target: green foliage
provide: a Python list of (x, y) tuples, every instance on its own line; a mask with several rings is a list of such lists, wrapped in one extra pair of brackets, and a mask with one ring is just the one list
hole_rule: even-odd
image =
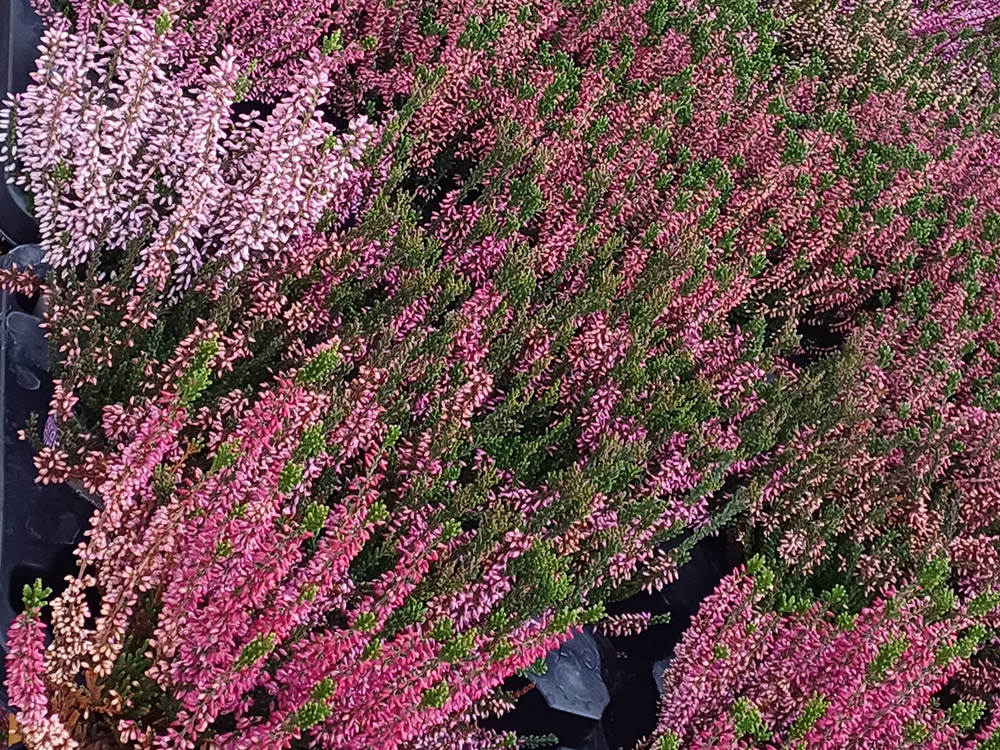
[(443, 645), (438, 656), (442, 661), (449, 662), (456, 662), (467, 658), (474, 646), (479, 633), (474, 629), (470, 630), (455, 636), (453, 639)]
[(327, 450), (327, 446), (325, 438), (325, 431), (323, 425), (314, 425), (305, 429), (302, 434), (300, 447), (296, 453), (296, 458), (303, 461), (315, 458), (322, 454)]
[(968, 603), (967, 612), (968, 616), (975, 618), (979, 618), (992, 612), (1000, 606), (1000, 591), (989, 591), (977, 595)]
[(314, 535), (318, 535), (325, 526), (329, 512), (329, 508), (324, 503), (312, 502), (305, 507), (301, 523), (304, 530)]
[(437, 685), (426, 689), (423, 693), (421, 699), (421, 707), (440, 709), (445, 705), (450, 694), (450, 691), (447, 683), (441, 683)]
[(389, 513), (388, 509), (384, 503), (377, 501), (371, 505), (368, 511), (367, 519), (369, 523), (376, 524), (384, 522), (388, 517)]
[(605, 619), (607, 616), (604, 601), (598, 601), (585, 610), (581, 618), (583, 623), (588, 624), (595, 624)]
[(957, 601), (957, 595), (951, 588), (943, 587), (934, 591), (931, 597), (930, 619), (940, 619), (951, 613), (955, 608)]
[(978, 699), (968, 701), (960, 700), (950, 707), (948, 711), (951, 721), (962, 730), (967, 732), (972, 730), (986, 712), (986, 702)]
[(157, 36), (163, 36), (171, 30), (172, 26), (172, 19), (169, 11), (164, 10), (156, 17), (155, 22), (154, 31)]
[(984, 625), (974, 625), (966, 630), (953, 644), (944, 644), (939, 648), (936, 661), (940, 665), (945, 664), (956, 658), (964, 660), (970, 658), (979, 648), (988, 631)]
[(748, 699), (740, 696), (734, 703), (731, 712), (734, 719), (736, 734), (741, 737), (750, 737), (760, 742), (767, 740), (770, 736), (770, 731), (761, 716), (759, 709)]
[(331, 711), (330, 707), (321, 702), (315, 701), (310, 701), (305, 704), (288, 718), (286, 724), (287, 728), (303, 731), (307, 730), (325, 721), (331, 715)]
[(983, 226), (981, 235), (983, 240), (988, 243), (994, 243), (1000, 240), (1000, 214), (993, 212), (988, 212), (983, 220)]
[(233, 667), (233, 671), (240, 671), (254, 665), (273, 651), (276, 644), (276, 634), (272, 633), (260, 634), (243, 648)]
[(763, 592), (767, 592), (771, 590), (775, 583), (775, 576), (773, 571), (765, 565), (764, 557), (760, 555), (755, 555), (747, 561), (746, 569), (748, 574), (754, 578), (754, 586), (756, 590)]
[(233, 97), (235, 104), (244, 101), (251, 88), (251, 79), (254, 73), (258, 68), (260, 61), (256, 58), (250, 61), (247, 71), (240, 73), (238, 77), (234, 91)]
[(320, 385), (335, 372), (342, 360), (340, 353), (336, 349), (330, 348), (320, 352), (300, 368), (297, 377), (297, 381), (302, 384), (313, 385)]
[(539, 750), (559, 744), (559, 738), (553, 734), (529, 736), (522, 736), (518, 745), (519, 750)]
[(231, 557), (234, 550), (231, 541), (227, 539), (223, 539), (216, 542), (215, 553), (216, 558), (221, 559), (225, 559)]
[(836, 616), (835, 621), (837, 627), (842, 630), (849, 631), (854, 629), (856, 623), (857, 615), (851, 612), (841, 612)]
[(904, 735), (907, 741), (917, 745), (921, 744), (927, 740), (930, 736), (930, 729), (926, 723), (918, 721), (911, 721), (904, 727)]
[(343, 49), (343, 44), (342, 33), (339, 29), (323, 36), (321, 40), (321, 46), (322, 52), (326, 55), (330, 55), (337, 51)]
[(211, 364), (218, 352), (218, 342), (214, 336), (200, 343), (185, 373), (180, 380), (177, 387), (178, 401), (183, 408), (195, 403), (208, 386), (211, 378)]
[(976, 750), (1000, 750), (1000, 731), (995, 731), (990, 734), (990, 736), (976, 745)]
[(368, 642), (363, 649), (361, 658), (365, 661), (372, 660), (377, 660), (382, 657), (383, 647), (383, 641), (377, 638)]
[(242, 454), (240, 438), (237, 438), (229, 442), (224, 443), (218, 448), (211, 467), (211, 473), (216, 473), (234, 465)]
[(458, 47), (476, 50), (482, 50), (491, 47), (499, 38), (508, 21), (507, 16), (500, 14), (486, 21), (474, 15), (467, 18), (465, 28), (456, 43)]
[(920, 572), (919, 581), (921, 586), (928, 590), (933, 590), (941, 586), (946, 580), (950, 571), (950, 562), (948, 558), (939, 556), (934, 558), (926, 564)]
[(374, 630), (378, 622), (375, 613), (371, 612), (362, 612), (355, 618), (354, 626), (358, 631), (366, 632)]
[(301, 484), (304, 478), (304, 468), (302, 464), (297, 462), (290, 462), (283, 467), (279, 477), (278, 491), (282, 493), (288, 493)]
[(788, 737), (792, 740), (798, 740), (803, 738), (825, 714), (830, 705), (828, 700), (818, 693), (814, 693), (805, 704), (800, 715), (793, 722), (788, 731)]
[(22, 591), (22, 600), (24, 604), (24, 611), (27, 616), (33, 618), (38, 616), (41, 610), (47, 603), (49, 598), (53, 593), (51, 588), (43, 586), (41, 578), (35, 580), (33, 584), (24, 584)]

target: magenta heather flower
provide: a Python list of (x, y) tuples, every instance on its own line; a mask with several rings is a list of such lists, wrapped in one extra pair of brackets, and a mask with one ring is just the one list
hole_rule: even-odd
[(7, 673), (7, 688), (9, 700), (19, 708), (18, 717), (25, 742), (31, 747), (76, 749), (79, 745), (73, 739), (64, 719), (56, 712), (47, 697), (44, 628), (37, 611), (29, 610), (15, 620), (8, 632)]
[[(975, 748), (984, 735), (972, 730), (977, 721), (956, 720), (958, 711), (944, 712), (933, 699), (978, 647), (985, 632), (981, 620), (997, 603), (996, 595), (962, 604), (953, 614), (936, 610), (941, 597), (940, 580), (926, 588), (892, 592), (854, 616), (843, 610), (835, 616), (829, 607), (843, 607), (835, 594), (823, 602), (796, 601), (784, 614), (771, 613), (761, 602), (770, 595), (769, 572), (754, 561), (755, 578), (741, 571), (727, 578), (704, 603), (664, 675), (664, 692), (656, 735), (640, 747), (740, 748), (794, 746), (812, 748), (882, 747)], [(986, 705), (967, 704), (970, 710), (986, 713)]]

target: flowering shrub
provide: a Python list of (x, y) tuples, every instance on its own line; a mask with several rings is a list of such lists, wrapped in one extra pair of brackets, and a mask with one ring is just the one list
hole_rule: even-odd
[(984, 623), (1000, 603), (1000, 594), (993, 592), (958, 602), (942, 579), (948, 565), (939, 559), (926, 568), (922, 585), (889, 592), (856, 615), (843, 609), (843, 589), (834, 589), (820, 602), (784, 599), (779, 614), (761, 602), (771, 594), (774, 575), (755, 558), (750, 566), (755, 576), (741, 570), (728, 577), (706, 601), (663, 676), (665, 689), (656, 734), (639, 748), (838, 748), (866, 747), (901, 748), (992, 748), (1000, 725), (994, 702), (975, 698), (953, 700), (946, 706), (941, 692), (979, 647), (987, 629)]
[[(474, 730), (474, 718), (506, 705), (501, 683), (600, 614), (602, 601), (673, 580), (684, 559), (657, 546), (687, 529), (710, 534), (745, 510), (741, 539), (767, 555), (788, 597), (843, 579), (846, 605), (861, 612), (855, 631), (832, 628), (822, 608), (770, 615), (745, 576), (723, 585), (687, 642), (694, 643), (719, 606), (743, 612), (761, 628), (723, 642), (758, 672), (711, 666), (678, 654), (660, 743), (726, 741), (756, 713), (785, 732), (843, 653), (860, 666), (905, 635), (916, 645), (895, 682), (847, 683), (829, 715), (862, 733), (877, 730), (876, 698), (903, 717), (883, 738), (897, 747), (919, 719), (942, 747), (963, 746), (928, 699), (950, 681), (971, 695), (994, 677), (989, 648), (932, 671), (933, 652), (987, 615), (929, 618), (927, 596), (896, 594), (930, 556), (948, 554), (961, 602), (982, 602), (998, 584), (995, 539), (997, 432), (997, 139), (991, 28), (957, 50), (927, 35), (927, 9), (859, 3), (842, 35), (821, 33), (838, 17), (822, 3), (787, 16), (747, 2), (444, 4), (118, 3), (78, 0), (65, 18), (53, 13), (33, 86), (13, 103), (9, 147), (14, 174), (31, 196), (53, 272), (46, 280), (59, 428), (36, 457), (41, 481), (76, 480), (103, 498), (75, 576), (55, 599), (36, 586), (11, 634), (10, 693), (31, 748), (485, 747), (510, 740)], [(811, 644), (810, 672), (768, 638)], [(817, 747), (838, 747), (839, 727), (815, 738)], [(34, 290), (39, 284), (18, 270), (7, 283)]]
[(224, 51), (207, 71), (200, 89), (183, 89), (172, 75), (170, 38), (137, 21), (138, 16), (125, 6), (110, 4), (92, 26), (72, 32), (66, 20), (55, 19), (45, 35), (35, 83), (10, 110), (10, 168), (29, 193), (48, 262), (54, 269), (46, 288), (50, 304), (51, 340), (61, 382), (52, 406), (59, 420), (74, 420), (73, 407), (82, 397), (84, 408), (111, 403), (141, 386), (159, 387), (152, 375), (198, 318), (213, 320), (254, 311), (251, 303), (238, 311), (238, 275), (268, 273), (304, 229), (314, 227), (328, 211), (342, 217), (356, 208), (354, 191), (367, 178), (358, 161), (375, 132), (361, 116), (343, 137), (321, 119), (319, 110), (328, 80), (321, 57), (298, 78), (292, 91), (264, 118), (234, 115), (233, 106), (245, 88), (232, 51)]
[[(570, 585), (551, 553), (546, 532), (532, 538), (511, 528), (497, 538), (464, 530), (439, 503), (389, 513), (382, 499), (391, 437), (366, 451), (364, 472), (349, 480), (340, 471), (357, 450), (348, 443), (327, 446), (322, 418), (332, 408), (332, 397), (311, 385), (323, 374), (321, 360), (262, 394), (218, 448), (207, 470), (191, 464), (199, 449), (179, 434), (188, 401), (206, 369), (188, 371), (177, 392), (150, 406), (137, 433), (109, 465), (100, 492), (105, 504), (81, 553), (82, 573), (53, 605), (52, 630), (56, 643), (42, 664), (39, 620), (30, 609), (12, 638), (11, 699), (21, 707), (25, 737), (38, 747), (114, 746), (195, 747), (209, 734), (217, 747), (290, 747), (293, 739), (309, 733), (317, 744), (344, 747), (394, 747), (421, 735), (450, 714), (463, 714), (483, 700), (507, 673), (530, 664), (562, 639), (579, 610), (555, 610), (549, 602), (566, 600)], [(86, 593), (101, 590), (101, 610), (91, 610)], [(73, 724), (82, 711), (96, 717), (84, 728)], [(349, 415), (338, 435), (364, 415)], [(48, 705), (36, 691), (45, 683)], [(209, 366), (197, 357), (196, 369)]]

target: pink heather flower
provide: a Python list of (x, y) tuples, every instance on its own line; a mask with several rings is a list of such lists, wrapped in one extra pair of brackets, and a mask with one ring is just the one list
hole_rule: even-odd
[(7, 691), (11, 705), (17, 707), (20, 732), (29, 746), (41, 750), (74, 750), (80, 746), (71, 736), (63, 720), (52, 708), (46, 696), (44, 626), (38, 617), (25, 613), (15, 619), (8, 632), (7, 675)]
[[(819, 603), (797, 613), (782, 615), (767, 612), (757, 604), (764, 591), (750, 576), (740, 571), (724, 580), (702, 606), (664, 675), (664, 691), (657, 733), (643, 748), (656, 747), (657, 738), (679, 738), (682, 747), (703, 748), (773, 747), (794, 740), (812, 748), (845, 748), (859, 741), (889, 748), (909, 747), (909, 733), (915, 722), (932, 728), (933, 741), (923, 746), (937, 748), (974, 748), (975, 740), (961, 740), (959, 729), (949, 722), (946, 714), (928, 702), (961, 666), (962, 659), (942, 660), (938, 657), (970, 623), (961, 613), (953, 619), (936, 620), (928, 617), (930, 601), (926, 596), (892, 592), (863, 611), (847, 626), (834, 622), (832, 615)], [(759, 718), (762, 736), (746, 737), (747, 725), (740, 723), (749, 705)]]

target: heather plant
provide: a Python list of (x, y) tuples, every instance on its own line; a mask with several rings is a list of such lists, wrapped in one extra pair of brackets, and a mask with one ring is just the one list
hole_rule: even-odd
[[(503, 706), (494, 689), (600, 611), (600, 601), (676, 577), (685, 547), (666, 557), (657, 546), (687, 528), (710, 534), (747, 506), (754, 527), (743, 538), (771, 554), (783, 579), (847, 573), (851, 606), (912, 573), (928, 555), (950, 551), (964, 599), (995, 586), (988, 557), (996, 439), (992, 410), (996, 220), (994, 118), (980, 98), (927, 97), (915, 75), (959, 76), (951, 59), (899, 30), (898, 73), (865, 89), (820, 43), (793, 47), (796, 26), (752, 4), (526, 5), (469, 15), (466, 5), (250, 5), (218, 1), (201, 6), (74, 3), (72, 20), (54, 20), (35, 85), (15, 104), (11, 153), (34, 202), (57, 274), (49, 281), (60, 435), (38, 451), (42, 481), (78, 480), (105, 499), (73, 580), (51, 603), (35, 588), (11, 637), (10, 689), (32, 747), (426, 747), (465, 735), (474, 716)], [(927, 625), (919, 602), (901, 605), (921, 644), (949, 642), (951, 625)], [(238, 118), (233, 107), (252, 92), (275, 103), (269, 114)], [(965, 690), (989, 682), (988, 663), (966, 661)], [(361, 119), (341, 134), (330, 121), (370, 113), (384, 141)], [(943, 685), (926, 677), (920, 702)], [(822, 340), (850, 336), (841, 353)], [(821, 626), (794, 620), (802, 635)]]
[[(458, 230), (459, 226), (468, 226), (471, 218), (483, 209), (479, 209), (456, 211), (450, 210), (446, 201), (434, 224), (450, 223), (456, 225), (456, 229), (437, 228), (437, 242), (450, 240), (449, 231), (461, 232), (463, 243), (473, 246), (465, 252), (462, 258), (448, 258), (449, 261), (459, 267), (459, 273), (467, 278), (461, 281), (470, 282), (480, 287), (491, 272), (496, 272), (499, 266), (498, 261), (503, 258), (503, 253), (513, 245), (513, 236), (508, 239), (509, 233), (520, 228), (526, 220), (516, 216), (507, 219), (507, 224), (499, 228), (498, 236), (484, 236), (481, 240), (494, 248), (476, 253), (474, 243), (481, 238), (474, 235), (466, 239), (467, 229)], [(499, 192), (500, 196), (489, 201), (483, 201), (484, 205), (491, 209), (487, 215), (477, 222), (481, 227), (493, 218), (489, 214), (499, 214), (507, 202), (513, 199), (523, 203), (526, 201), (530, 205), (538, 203), (538, 199), (534, 192), (534, 187), (530, 180), (530, 175), (526, 178), (518, 174), (517, 179), (507, 178), (497, 186), (490, 186), (494, 191)], [(327, 337), (332, 333), (337, 331), (337, 327), (329, 323), (331, 319), (322, 312), (330, 307), (330, 302), (322, 298), (331, 294), (332, 284), (338, 280), (338, 271), (329, 271), (315, 286), (315, 291), (307, 290), (301, 292), (308, 301), (314, 300), (323, 302), (318, 308), (315, 320), (306, 322), (312, 326), (312, 330), (304, 331), (311, 335), (320, 330)], [(306, 261), (295, 260), (283, 261), (286, 265), (274, 264), (282, 267), (293, 266), (297, 263), (300, 268), (309, 268), (323, 270), (331, 264), (328, 260), (325, 265), (316, 255), (309, 256), (310, 251), (324, 253), (337, 252), (337, 246), (341, 244), (336, 238), (331, 244), (324, 240), (314, 243), (316, 250), (303, 249), (301, 252)], [(396, 270), (392, 267), (377, 270), (368, 268), (369, 261), (364, 261), (361, 266), (363, 277), (358, 292), (363, 291), (365, 285), (373, 283), (382, 283), (383, 288), (379, 292), (391, 294), (391, 287), (381, 282), (381, 274), (391, 275), (401, 273), (404, 269), (400, 268)], [(363, 241), (354, 245), (351, 249), (361, 247), (363, 252), (375, 252), (377, 257), (381, 251), (377, 249), (377, 243), (383, 243), (386, 238), (378, 237), (370, 240), (372, 249), (365, 248)], [(585, 254), (583, 258), (573, 258), (576, 265), (571, 272), (578, 278), (584, 266), (592, 262)], [(550, 268), (552, 260), (545, 260), (541, 272), (548, 277), (556, 270), (563, 276), (569, 275), (566, 269)], [(477, 255), (480, 263), (484, 262), (488, 265), (482, 272), (472, 267), (467, 267)], [(78, 334), (82, 326), (72, 325), (65, 328), (67, 337)], [(251, 286), (259, 281), (259, 276), (268, 274), (271, 269), (267, 269), (262, 273), (252, 277), (248, 284), (255, 292), (260, 290)], [(58, 308), (52, 316), (55, 321), (63, 318), (63, 314)], [(336, 317), (342, 317), (345, 312), (335, 308), (333, 320), (336, 321)], [(540, 204), (529, 213), (525, 210), (525, 216), (529, 218), (540, 209)], [(560, 290), (553, 290), (565, 296), (569, 290), (565, 286)], [(471, 289), (459, 291), (459, 296), (464, 296), (471, 292)], [(516, 151), (508, 152), (508, 159), (521, 152)], [(460, 193), (455, 191), (452, 200), (458, 200)], [(309, 236), (300, 238), (306, 243), (310, 242)], [(347, 290), (339, 289), (336, 294), (343, 295)], [(513, 193), (513, 196), (504, 195), (503, 191)], [(588, 243), (595, 240), (589, 237), (585, 239)], [(98, 355), (97, 362), (103, 362), (102, 358)], [(475, 234), (483, 234), (482, 230), (478, 230)], [(449, 254), (456, 251), (449, 249)], [(452, 303), (445, 301), (444, 305)], [(560, 249), (557, 253), (565, 252)], [(573, 282), (579, 284), (578, 279)], [(99, 349), (96, 354), (101, 355)], [(223, 281), (226, 276), (222, 274)], [(129, 328), (127, 321), (125, 327)], [(65, 315), (70, 315), (68, 310)], [(395, 280), (392, 285), (396, 285)]]
[[(191, 463), (200, 450), (181, 434), (186, 405), (198, 394), (210, 365), (207, 344), (173, 392), (150, 404), (137, 434), (108, 466), (101, 491), (105, 504), (81, 553), (81, 573), (53, 605), (52, 630), (55, 641), (42, 662), (42, 624), (32, 603), (11, 640), (11, 699), (20, 706), (25, 735), (33, 747), (199, 747), (210, 739), (215, 747), (287, 747), (302, 735), (330, 747), (396, 747), (415, 739), (453, 715), (468, 712), (516, 668), (527, 666), (564, 638), (569, 625), (581, 614), (567, 605), (572, 584), (541, 529), (533, 537), (508, 528), (495, 540), (464, 527), (437, 503), (389, 512), (383, 499), (393, 435), (383, 434), (359, 456), (366, 469), (349, 479), (343, 467), (359, 447), (329, 442), (323, 420), (337, 400), (317, 386), (329, 372), (329, 357), (319, 357), (290, 380), (265, 390), (220, 445), (207, 469)], [(100, 610), (91, 610), (85, 595), (91, 588), (103, 592)], [(366, 414), (346, 415), (338, 436)], [(518, 501), (494, 496), (495, 512)]]
[(126, 7), (111, 4), (92, 26), (71, 31), (66, 20), (55, 18), (45, 36), (34, 85), (11, 104), (9, 130), (10, 163), (17, 182), (28, 189), (49, 264), (58, 269), (93, 266), (97, 278), (126, 275), (139, 297), (147, 287), (156, 291), (153, 303), (169, 302), (194, 285), (206, 267), (223, 281), (268, 253), (280, 253), (303, 226), (315, 226), (325, 210), (343, 211), (348, 181), (373, 133), (363, 117), (353, 124), (350, 135), (342, 138), (318, 114), (328, 85), (324, 58), (316, 55), (287, 97), (265, 117), (236, 116), (232, 108), (246, 93), (233, 50), (226, 49), (206, 67), (200, 88), (184, 90), (171, 73), (171, 39)]
[[(865, 606), (871, 596), (910, 577), (930, 555), (943, 554), (952, 558), (951, 584), (964, 596), (971, 597), (997, 588), (998, 557), (996, 520), (998, 444), (995, 311), (996, 259), (988, 222), (951, 247), (946, 262), (916, 270), (912, 283), (898, 288), (899, 305), (873, 313), (850, 340), (854, 365), (842, 358), (841, 392), (804, 419), (795, 438), (776, 452), (776, 472), (760, 471), (748, 504), (753, 525), (746, 543), (767, 552), (787, 593), (807, 596), (810, 590), (843, 583), (851, 607)], [(994, 643), (955, 676), (956, 686), (986, 696), (993, 694), (998, 673)]]
[[(809, 574), (820, 559), (831, 561), (834, 576), (847, 572), (875, 588), (890, 582), (930, 549), (961, 548), (971, 567), (965, 579), (971, 590), (995, 577), (994, 529), (989, 510), (996, 498), (996, 332), (992, 300), (997, 281), (995, 176), (996, 135), (967, 126), (954, 154), (970, 148), (959, 162), (942, 162), (923, 173), (924, 187), (891, 215), (887, 211), (861, 230), (857, 245), (868, 250), (872, 265), (854, 270), (860, 295), (840, 306), (837, 317), (827, 316), (827, 325), (840, 333), (859, 359), (852, 367), (845, 358), (844, 388), (802, 425), (801, 434), (783, 450), (775, 476), (758, 486), (759, 495), (752, 501), (755, 535), (769, 537), (768, 548), (793, 569)], [(915, 240), (909, 255), (890, 258), (876, 251), (886, 238), (903, 234)], [(927, 178), (944, 178), (939, 189)], [(964, 176), (953, 180), (955, 166)]]
[(960, 585), (966, 594), (996, 585), (995, 516), (998, 431), (993, 374), (994, 364), (990, 351), (995, 351), (991, 291), (997, 283), (994, 277), (981, 300), (956, 291), (933, 291), (929, 283), (916, 287), (926, 293), (924, 310), (909, 318), (900, 312), (887, 314), (856, 338), (863, 367), (844, 377), (853, 387), (835, 402), (822, 420), (806, 418), (797, 437), (784, 448), (773, 477), (760, 480), (751, 508), (758, 522), (754, 531), (782, 562), (782, 570), (808, 575), (825, 568), (827, 576), (849, 572), (871, 591), (895, 582), (925, 554), (948, 550), (960, 560)]
[[(684, 319), (690, 306), (702, 310), (699, 327), (757, 324), (769, 317), (771, 338), (781, 324), (836, 309), (847, 319), (885, 279), (875, 275), (919, 250), (919, 238), (901, 236), (898, 221), (864, 254), (851, 242), (865, 216), (883, 216), (919, 194), (926, 171), (940, 172), (920, 149), (930, 143), (947, 155), (960, 136), (944, 128), (954, 114), (935, 108), (917, 116), (903, 91), (889, 91), (816, 117), (824, 85), (821, 68), (805, 68), (774, 83), (776, 22), (766, 12), (753, 19), (753, 32), (743, 32), (748, 11), (705, 12), (705, 21), (692, 9), (659, 9), (652, 6), (605, 10), (594, 19), (567, 17), (555, 47), (534, 13), (523, 13), (518, 32), (503, 36), (529, 45), (529, 55), (500, 51), (520, 69), (497, 70), (494, 32), (463, 33), (457, 44), (492, 72), (451, 82), (450, 66), (406, 122), (411, 165), (422, 175), (438, 155), (451, 155), (438, 165), (438, 177), (462, 184), (450, 192), (423, 176), (414, 190), (425, 214), (473, 227), (460, 235), (467, 246), (460, 263), (485, 265), (472, 281), (478, 284), (497, 268), (498, 260), (522, 238), (530, 243), (542, 276), (561, 275), (565, 295), (590, 263), (590, 253), (569, 249), (611, 242), (630, 258), (624, 286), (660, 248), (699, 246), (692, 257), (677, 257), (677, 268), (694, 265), (661, 323)], [(459, 116), (449, 89), (483, 91), (475, 111)], [(879, 131), (888, 116), (914, 125), (888, 141)], [(969, 154), (952, 159), (939, 181), (959, 180)], [(628, 16), (643, 15), (643, 32), (623, 32)], [(712, 52), (737, 61), (718, 74)], [(453, 245), (456, 238), (441, 226), (438, 239)], [(96, 355), (82, 360), (101, 362), (108, 347), (98, 345)], [(228, 275), (211, 268), (206, 274), (224, 281)], [(471, 194), (485, 190), (484, 197), (465, 206)], [(860, 278), (843, 277), (848, 264)], [(786, 288), (803, 290), (787, 299)], [(336, 230), (337, 222), (317, 222)], [(75, 341), (59, 345), (75, 351)]]
[[(461, 257), (441, 268), (421, 261), (437, 258), (441, 240), (421, 231), (403, 198), (365, 218), (358, 239), (315, 236), (299, 245), (304, 304), (318, 313), (302, 330), (306, 366), (258, 395), (236, 394), (189, 420), (181, 411), (204, 391), (227, 351), (209, 324), (184, 339), (162, 380), (170, 390), (166, 400), (106, 407), (102, 428), (111, 452), (79, 455), (84, 478), (105, 498), (88, 543), (81, 551), (81, 574), (53, 604), (54, 660), (41, 658), (40, 601), (32, 601), (12, 642), (11, 686), (31, 743), (39, 747), (118, 742), (192, 747), (211, 740), (241, 746), (287, 746), (308, 728), (315, 743), (360, 747), (397, 746), (467, 712), (517, 666), (524, 666), (555, 645), (580, 618), (583, 596), (629, 580), (654, 543), (688, 522), (702, 523), (719, 471), (685, 478), (690, 461), (732, 461), (732, 427), (713, 424), (701, 456), (680, 453), (688, 439), (671, 427), (678, 397), (665, 392), (646, 427), (644, 413), (614, 415), (620, 364), (629, 351), (645, 356), (659, 301), (646, 286), (651, 315), (630, 330), (622, 309), (607, 311), (594, 303), (614, 292), (600, 266), (575, 283), (595, 285), (590, 295), (567, 294), (559, 283), (537, 287), (524, 250), (501, 260), (485, 279)], [(39, 455), (43, 479), (57, 478), (69, 458), (61, 446), (48, 446)], [(626, 492), (651, 460), (659, 467), (643, 487)], [(363, 231), (388, 219), (394, 233), (367, 239)], [(506, 439), (516, 418), (525, 427), (519, 443)], [(458, 229), (469, 220), (455, 208), (448, 226)], [(100, 596), (101, 609), (88, 612), (87, 593)], [(628, 386), (630, 393), (644, 387), (641, 371)], [(210, 463), (200, 457), (199, 444), (216, 453)], [(302, 660), (317, 665), (314, 676), (302, 671)], [(506, 342), (495, 334), (516, 321)], [(400, 684), (400, 671), (411, 675), (412, 688)], [(377, 522), (389, 528), (365, 538)], [(688, 368), (682, 359), (659, 366)], [(330, 424), (308, 425), (326, 413)], [(560, 341), (545, 341), (551, 325)], [(678, 491), (695, 490), (688, 504)], [(108, 721), (78, 721), (83, 714)]]
[(354, 120), (341, 136), (319, 114), (328, 79), (321, 57), (298, 77), (294, 88), (266, 117), (234, 114), (246, 86), (229, 49), (206, 68), (201, 87), (187, 90), (176, 81), (170, 62), (171, 40), (124, 5), (110, 4), (92, 26), (72, 32), (66, 20), (54, 18), (45, 35), (34, 85), (8, 110), (8, 168), (28, 193), (51, 271), (46, 283), (53, 358), (58, 367), (58, 385), (52, 408), (69, 437), (94, 425), (87, 415), (74, 415), (74, 406), (83, 398), (83, 409), (99, 408), (135, 393), (140, 381), (156, 391), (155, 373), (199, 319), (220, 324), (242, 313), (239, 280), (250, 270), (263, 273), (294, 247), (294, 239), (330, 212), (342, 218), (357, 210), (358, 192), (368, 177), (359, 160), (376, 135), (363, 116)]
[(776, 596), (774, 574), (757, 558), (725, 580), (705, 602), (664, 675), (664, 691), (656, 733), (639, 748), (861, 748), (992, 748), (998, 728), (995, 703), (977, 698), (959, 699), (949, 693), (949, 681), (981, 646), (1000, 596), (994, 590), (969, 599), (957, 598), (944, 580), (949, 566), (945, 557), (927, 563), (918, 582), (885, 591), (874, 603), (855, 614), (845, 609), (842, 588), (834, 588), (817, 600)]
[[(96, 515), (88, 543), (80, 549), (81, 573), (52, 605), (53, 643), (39, 660), (41, 624), (33, 607), (23, 617), (27, 642), (12, 641), (11, 685), (33, 745), (57, 747), (55, 725), (84, 747), (148, 742), (155, 747), (197, 747), (210, 740), (220, 747), (288, 746), (304, 732), (320, 747), (396, 747), (475, 710), (514, 669), (527, 666), (566, 637), (571, 626), (601, 613), (583, 605), (612, 584), (628, 581), (654, 538), (700, 512), (680, 497), (661, 499), (657, 483), (625, 491), (642, 446), (635, 439), (605, 441), (591, 454), (549, 435), (547, 472), (529, 448), (510, 445), (513, 456), (486, 452), (466, 443), (478, 397), (465, 383), (443, 396), (428, 443), (454, 446), (441, 459), (426, 460), (424, 440), (411, 442), (398, 425), (401, 369), (361, 365), (353, 382), (340, 375), (348, 351), (332, 342), (301, 368), (241, 408), (236, 426), (185, 435), (186, 408), (206, 389), (217, 351), (212, 337), (204, 337), (193, 353), (179, 354), (174, 390), (137, 412), (108, 411), (104, 430), (122, 443), (102, 468), (104, 508)], [(488, 447), (489, 423), (473, 432)], [(108, 720), (76, 722), (82, 711)], [(579, 456), (567, 465), (559, 453)], [(97, 593), (99, 610), (87, 599)]]
[(784, 41), (794, 55), (819, 53), (826, 63), (856, 85), (875, 88), (893, 79), (905, 81), (910, 89), (931, 100), (988, 93), (994, 85), (990, 74), (996, 70), (996, 40), (991, 22), (997, 11), (989, 2), (917, 2), (890, 0), (861, 3), (832, 0), (816, 3), (801, 3), (794, 0), (781, 0), (779, 11), (795, 14), (796, 22), (790, 25)]

